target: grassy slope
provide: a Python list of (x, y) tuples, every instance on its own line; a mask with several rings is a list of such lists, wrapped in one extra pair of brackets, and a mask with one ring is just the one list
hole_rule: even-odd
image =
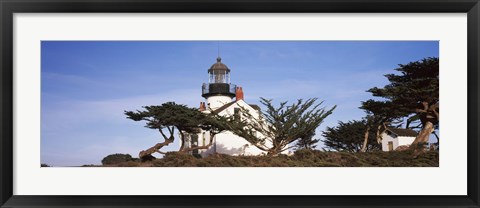
[(419, 155), (414, 159), (412, 151), (392, 152), (347, 153), (345, 152), (328, 152), (304, 150), (294, 152), (296, 153), (291, 156), (281, 155), (276, 157), (256, 156), (232, 156), (219, 154), (213, 155), (203, 158), (198, 158), (184, 153), (172, 152), (166, 154), (164, 158), (158, 159), (148, 162), (143, 163), (131, 161), (121, 163), (114, 166), (127, 167), (145, 166), (162, 167), (439, 167), (439, 153), (436, 151), (428, 151)]

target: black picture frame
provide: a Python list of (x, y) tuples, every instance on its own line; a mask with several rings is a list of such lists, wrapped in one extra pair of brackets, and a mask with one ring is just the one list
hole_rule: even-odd
[[(370, 207), (374, 206), (417, 207), (479, 207), (479, 132), (478, 123), (479, 113), (478, 109), (479, 93), (479, 20), (480, 6), (478, 0), (411, 0), (407, 1), (393, 0), (339, 0), (335, 1), (327, 0), (257, 0), (253, 1), (225, 0), (88, 0), (81, 1), (75, 0), (0, 0), (1, 18), (1, 50), (0, 58), (1, 68), (0, 113), (2, 125), (0, 131), (0, 201), (1, 207)], [(468, 194), (464, 196), (351, 196), (191, 196), (37, 196), (13, 195), (13, 124), (13, 111), (14, 107), (13, 98), (13, 13), (116, 13), (118, 12), (127, 13), (191, 13), (208, 12), (257, 13), (261, 12), (270, 13), (320, 13), (324, 12), (333, 13), (467, 13), (468, 23), (468, 162)], [(414, 189), (416, 184), (411, 184)], [(456, 180), (450, 178), (444, 180)]]

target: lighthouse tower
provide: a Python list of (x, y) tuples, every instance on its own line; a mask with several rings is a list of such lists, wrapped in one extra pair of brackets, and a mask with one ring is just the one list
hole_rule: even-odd
[[(200, 102), (199, 110), (204, 113), (213, 113), (220, 116), (234, 116), (241, 119), (240, 109), (247, 110), (252, 117), (248, 119), (252, 122), (256, 119), (261, 119), (261, 109), (256, 104), (249, 104), (245, 102), (243, 88), (230, 83), (230, 70), (222, 61), (219, 56), (216, 62), (208, 70), (209, 82), (202, 85), (202, 95), (206, 100), (207, 104)], [(205, 156), (212, 154), (245, 155), (255, 155), (266, 154), (266, 152), (249, 143), (247, 140), (229, 131), (223, 131), (214, 135), (205, 129), (198, 133), (182, 133), (185, 137), (185, 141), (180, 144), (185, 148), (192, 148), (191, 154)], [(260, 138), (264, 137), (260, 131), (255, 134)], [(270, 146), (271, 142), (266, 141), (265, 145)]]
[(208, 109), (215, 110), (231, 102), (232, 102), (232, 98), (236, 96), (236, 85), (230, 83), (230, 70), (225, 64), (221, 62), (221, 58), (219, 56), (216, 63), (211, 66), (208, 70), (209, 78), (209, 83), (204, 83), (202, 86), (202, 97), (206, 98), (207, 102), (207, 106), (204, 106)]

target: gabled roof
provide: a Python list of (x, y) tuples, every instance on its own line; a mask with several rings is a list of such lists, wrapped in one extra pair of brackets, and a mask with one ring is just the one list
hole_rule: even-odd
[(229, 107), (235, 103), (237, 102), (235, 101), (231, 101), (233, 102), (228, 103), (213, 111), (213, 113), (217, 114), (221, 112)]
[(419, 134), (416, 131), (409, 129), (398, 128), (388, 127), (387, 130), (398, 136), (400, 136), (415, 137)]
[(253, 109), (258, 110), (260, 111), (261, 109), (258, 105), (254, 104), (247, 104), (253, 108)]
[[(212, 112), (215, 114), (217, 114), (221, 112), (237, 102), (237, 100), (233, 101), (224, 105), (217, 109)], [(260, 110), (260, 107), (258, 105), (252, 104), (246, 104), (249, 105), (251, 107), (256, 110)]]

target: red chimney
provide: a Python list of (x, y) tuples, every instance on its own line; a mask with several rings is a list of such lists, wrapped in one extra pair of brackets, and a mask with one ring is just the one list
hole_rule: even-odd
[(237, 87), (236, 90), (236, 94), (235, 92), (236, 96), (236, 100), (238, 101), (239, 100), (244, 100), (244, 95), (242, 87)]
[(199, 110), (201, 111), (205, 111), (206, 109), (205, 103), (204, 102), (200, 102), (200, 106)]

